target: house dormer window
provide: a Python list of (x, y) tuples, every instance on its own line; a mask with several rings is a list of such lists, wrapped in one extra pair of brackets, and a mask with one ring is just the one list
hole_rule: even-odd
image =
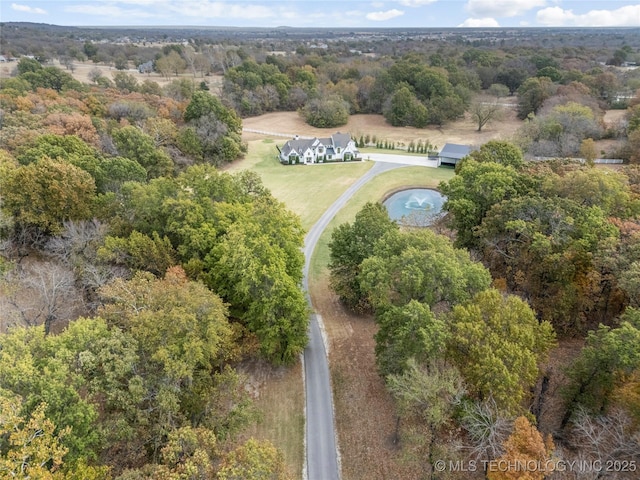
[(338, 146), (337, 151), (338, 154), (341, 153), (341, 148), (339, 147)]

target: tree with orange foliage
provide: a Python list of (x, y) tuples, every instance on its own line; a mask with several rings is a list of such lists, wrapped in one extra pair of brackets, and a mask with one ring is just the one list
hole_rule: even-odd
[(520, 416), (515, 421), (512, 433), (504, 443), (505, 453), (499, 458), (487, 464), (487, 479), (492, 480), (542, 480), (554, 470), (555, 462), (552, 456), (554, 445), (549, 435), (545, 441), (535, 426), (531, 424), (525, 416)]

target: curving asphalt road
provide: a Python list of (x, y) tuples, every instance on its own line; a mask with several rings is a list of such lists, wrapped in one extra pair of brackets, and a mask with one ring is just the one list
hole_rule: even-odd
[[(318, 314), (312, 313), (310, 319), (309, 342), (304, 352), (305, 391), (306, 403), (305, 409), (306, 427), (305, 448), (306, 452), (305, 479), (310, 480), (337, 480), (341, 478), (334, 421), (333, 401), (326, 347), (322, 333), (322, 321)], [(303, 281), (303, 287), (308, 293), (308, 278), (311, 256), (322, 233), (336, 214), (359, 189), (373, 178), (381, 173), (409, 165), (398, 163), (384, 163), (377, 160), (375, 165), (346, 190), (325, 212), (307, 234), (304, 247), (305, 263)], [(307, 292), (307, 300), (313, 312), (313, 305)]]

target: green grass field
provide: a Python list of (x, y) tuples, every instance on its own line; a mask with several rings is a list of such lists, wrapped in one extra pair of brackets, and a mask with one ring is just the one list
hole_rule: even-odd
[(441, 181), (445, 181), (453, 177), (455, 170), (447, 168), (407, 167), (384, 173), (375, 178), (360, 189), (334, 218), (322, 235), (313, 256), (310, 271), (312, 281), (322, 274), (329, 261), (329, 253), (328, 244), (331, 238), (331, 232), (339, 225), (346, 222), (352, 222), (356, 214), (367, 201), (380, 201), (388, 194), (404, 186), (413, 187), (423, 187), (436, 188)]
[(300, 216), (304, 228), (308, 230), (320, 217), (325, 210), (354, 182), (373, 166), (372, 162), (337, 163), (313, 165), (281, 165), (277, 159), (276, 143), (270, 139), (249, 142), (249, 151), (245, 159), (230, 166), (227, 171), (250, 169), (258, 173), (261, 177), (264, 184), (272, 193), (275, 197), (287, 205), (288, 209), (296, 213)]
[[(327, 208), (354, 182), (373, 166), (373, 162), (342, 163), (307, 166), (302, 165), (292, 166), (280, 165), (276, 157), (277, 152), (273, 139), (249, 141), (249, 151), (245, 159), (226, 168), (231, 172), (249, 168), (260, 175), (264, 184), (276, 198), (285, 203), (289, 209), (300, 216), (303, 225), (307, 230), (316, 222)], [(252, 433), (258, 437), (271, 440), (278, 448), (282, 449), (291, 472), (295, 474), (302, 471), (304, 456), (303, 452), (304, 430), (303, 410), (304, 406), (304, 393), (299, 364), (286, 370), (280, 369), (277, 375), (269, 374), (269, 380), (263, 384), (256, 405), (263, 414), (263, 419)], [(328, 243), (333, 229), (338, 225), (347, 221), (352, 221), (359, 209), (368, 201), (379, 201), (387, 194), (404, 186), (419, 187), (437, 187), (440, 181), (450, 179), (454, 173), (452, 169), (435, 169), (427, 167), (408, 167), (387, 172), (375, 178), (356, 193), (344, 209), (339, 212), (323, 235), (312, 259), (311, 280), (316, 279), (326, 268), (329, 257)]]

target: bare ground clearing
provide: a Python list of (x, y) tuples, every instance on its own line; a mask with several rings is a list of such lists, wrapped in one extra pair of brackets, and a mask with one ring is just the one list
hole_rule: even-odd
[[(246, 128), (284, 134), (325, 137), (337, 131), (347, 132), (357, 139), (362, 135), (374, 135), (379, 139), (400, 142), (407, 144), (413, 140), (419, 140), (428, 141), (440, 148), (446, 143), (453, 143), (473, 145), (480, 145), (494, 139), (510, 140), (522, 123), (517, 117), (514, 109), (506, 109), (504, 120), (497, 122), (491, 123), (483, 128), (482, 132), (477, 132), (477, 126), (469, 117), (438, 127), (430, 126), (423, 129), (411, 127), (394, 127), (388, 124), (382, 115), (364, 114), (351, 115), (347, 124), (341, 127), (322, 129), (310, 126), (295, 112), (277, 112), (243, 119), (243, 127)], [(246, 132), (242, 136), (247, 141), (265, 137), (263, 135)], [(283, 137), (281, 143), (286, 142)]]

